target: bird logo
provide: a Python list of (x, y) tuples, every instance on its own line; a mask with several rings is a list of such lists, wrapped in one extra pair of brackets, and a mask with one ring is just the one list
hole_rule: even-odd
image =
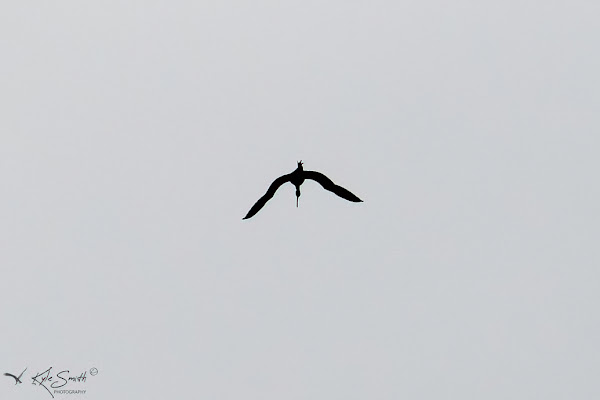
[(11, 377), (15, 379), (15, 385), (22, 383), (21, 378), (24, 373), (27, 369), (26, 367), (25, 370), (23, 370), (19, 376), (16, 376), (12, 374), (8, 373), (4, 373), (5, 376)]

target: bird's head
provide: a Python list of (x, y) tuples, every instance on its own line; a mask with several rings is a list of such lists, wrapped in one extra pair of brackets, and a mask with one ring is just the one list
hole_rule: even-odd
[(301, 160), (297, 162), (298, 166), (297, 168), (299, 169), (303, 169), (303, 164), (302, 160)]

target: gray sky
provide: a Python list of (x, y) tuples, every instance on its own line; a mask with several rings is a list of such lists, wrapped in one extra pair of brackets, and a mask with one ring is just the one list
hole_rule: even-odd
[[(87, 389), (84, 399), (183, 398), (216, 399), (587, 399), (600, 398), (600, 316), (598, 138), (600, 103), (598, 1), (430, 1), (228, 2), (112, 1), (7, 2), (0, 13), (0, 133), (0, 262), (2, 266), (0, 372), (18, 373), (28, 366), (23, 386), (0, 374), (0, 399), (51, 399), (30, 377), (45, 370), (99, 371), (84, 383), (69, 383), (71, 389)], [(293, 170), (301, 158), (307, 170), (319, 170), (366, 201), (352, 204), (307, 181), (296, 209), (293, 185), (282, 187), (264, 209), (249, 221), (240, 220), (276, 177)]]

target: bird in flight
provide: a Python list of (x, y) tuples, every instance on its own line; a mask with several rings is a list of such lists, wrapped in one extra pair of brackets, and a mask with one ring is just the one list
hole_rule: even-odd
[(5, 376), (7, 376), (11, 377), (15, 379), (15, 385), (23, 382), (20, 379), (24, 373), (27, 369), (26, 367), (21, 374), (18, 377), (12, 374), (8, 373), (4, 373)]
[(315, 171), (304, 171), (302, 161), (298, 161), (297, 169), (290, 173), (275, 179), (266, 192), (252, 207), (243, 219), (248, 219), (255, 215), (274, 195), (278, 188), (285, 183), (288, 182), (292, 183), (296, 188), (297, 205), (298, 207), (298, 199), (300, 195), (300, 186), (306, 179), (310, 179), (316, 181), (325, 189), (332, 192), (340, 197), (353, 202), (363, 202), (358, 197), (346, 189), (333, 183), (330, 179), (323, 174)]

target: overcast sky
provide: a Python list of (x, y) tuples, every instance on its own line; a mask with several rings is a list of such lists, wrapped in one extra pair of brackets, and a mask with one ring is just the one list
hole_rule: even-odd
[[(51, 367), (50, 375), (86, 373), (86, 382), (71, 382), (62, 389), (87, 390), (83, 395), (53, 393), (59, 399), (411, 399), (600, 399), (600, 275), (599, 150), (600, 112), (599, 2), (593, 1), (211, 1), (32, 1), (5, 2), (0, 13), (0, 218), (1, 312), (0, 371), (17, 375), (27, 366), (22, 385), (0, 374), (0, 399), (50, 399), (50, 393), (31, 379)], [(296, 209), (293, 185), (285, 185), (253, 219), (241, 219), (276, 177), (294, 170), (299, 160), (355, 193), (364, 203), (349, 203), (307, 180)]]

